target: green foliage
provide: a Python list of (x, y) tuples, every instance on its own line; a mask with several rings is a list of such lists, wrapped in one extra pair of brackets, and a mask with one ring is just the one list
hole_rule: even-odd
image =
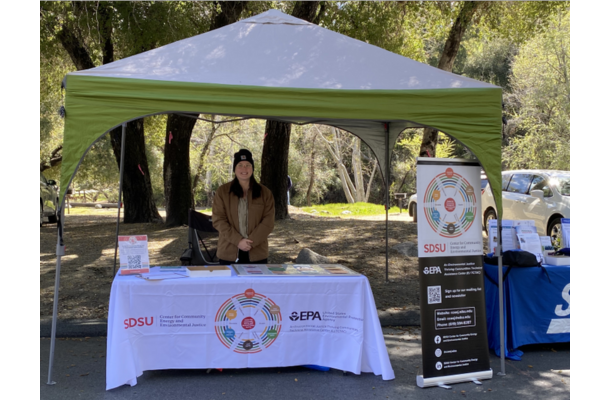
[(310, 184), (311, 176), (311, 162), (314, 166), (313, 173), (313, 185), (311, 191), (311, 204), (318, 203), (322, 200), (329, 187), (335, 182), (336, 170), (334, 165), (326, 149), (321, 143), (314, 126), (310, 125), (299, 126), (293, 124), (290, 145), (288, 172), (292, 180), (293, 186), (291, 194), (291, 204), (298, 206), (308, 204), (307, 199), (308, 188)]
[(570, 12), (560, 12), (552, 18), (548, 27), (524, 45), (515, 59), (511, 81), (513, 92), (509, 99), (509, 114), (513, 122), (509, 127), (509, 144), (504, 148), (503, 155), (506, 165), (509, 169), (524, 168), (536, 168), (570, 170)]
[(548, 28), (554, 15), (561, 12), (568, 12), (571, 3), (567, 1), (499, 1), (497, 2), (489, 2), (485, 12), (480, 17), (480, 22), (477, 26), (481, 32), (488, 33), (492, 31), (501, 37), (509, 40), (516, 45), (520, 45)]
[[(422, 138), (422, 129), (416, 129), (410, 128), (402, 132), (401, 138), (396, 144), (393, 151), (390, 192), (390, 198), (393, 199), (394, 193), (407, 193), (411, 194), (416, 192), (416, 159), (419, 154)], [(438, 142), (436, 149), (436, 157), (441, 158), (454, 158), (455, 145), (452, 141), (450, 137), (440, 132)]]
[(74, 178), (72, 186), (74, 190), (97, 190), (104, 194), (110, 202), (118, 202), (118, 192), (119, 172), (114, 154), (111, 146), (109, 133), (97, 141), (90, 149), (83, 159), (77, 173)]
[(437, 2), (400, 2), (378, 1), (351, 1), (347, 2), (329, 2), (321, 21), (320, 25), (326, 28), (424, 63), (428, 58), (425, 42), (438, 39), (443, 29), (443, 19), (448, 9), (445, 4), (437, 4)]
[(465, 55), (461, 63), (456, 62), (454, 71), (465, 76), (482, 81), (491, 83), (510, 91), (510, 84), (509, 79), (511, 72), (511, 65), (518, 49), (514, 42), (508, 39), (494, 36), (488, 37), (479, 37), (475, 36), (463, 42), (464, 53)]
[[(257, 119), (246, 120), (213, 124), (209, 122), (199, 120), (196, 124), (192, 134), (190, 154), (192, 177), (198, 175), (199, 185), (196, 190), (196, 204), (203, 205), (207, 204), (211, 194), (221, 185), (233, 179), (233, 154), (243, 147), (252, 152), (255, 164), (254, 175), (256, 179), (260, 180), (262, 149), (262, 140), (264, 136), (265, 121)], [(238, 119), (236, 118), (206, 115), (202, 115), (199, 117), (208, 120), (214, 120), (218, 122)], [(201, 158), (204, 147), (209, 140), (211, 132), (214, 128), (214, 136), (203, 159)]]
[[(311, 207), (301, 207), (303, 211), (317, 215), (348, 217), (357, 216), (362, 216), (385, 215), (385, 206), (371, 203), (358, 202), (353, 204), (341, 203), (334, 203), (323, 205), (318, 205)], [(399, 207), (391, 207), (388, 213), (400, 213)]]
[[(43, 35), (42, 31), (40, 48), (47, 51), (41, 51), (40, 56), (40, 164), (49, 164), (52, 153), (62, 145), (64, 125), (64, 121), (59, 115), (59, 109), (63, 104), (63, 93), (61, 89), (61, 82), (65, 74), (71, 70), (71, 65), (67, 55), (61, 48), (53, 48), (48, 45), (48, 38)], [(59, 180), (59, 171), (50, 179)], [(54, 175), (51, 171), (45, 171), (46, 175)]]
[[(505, 167), (570, 169), (570, 49), (569, 2), (487, 2), (478, 11), (462, 42), (453, 72), (500, 86), (504, 89), (506, 108), (505, 146), (503, 152)], [(137, 2), (40, 2), (40, 163), (48, 164), (51, 155), (62, 143), (63, 121), (56, 112), (62, 104), (61, 81), (66, 73), (76, 68), (58, 40), (61, 27), (68, 26), (88, 49), (95, 66), (103, 63), (99, 16), (102, 7), (108, 12), (114, 48), (114, 58), (119, 59), (205, 32), (219, 9), (218, 2), (141, 1)], [(460, 7), (460, 2), (351, 2), (326, 2), (318, 25), (421, 62), (436, 66), (449, 31)], [(198, 121), (192, 136), (190, 155), (192, 177), (198, 176), (199, 182), (196, 198), (198, 204), (209, 203), (211, 192), (231, 178), (232, 153), (243, 147), (253, 151), (256, 167), (255, 176), (259, 176), (265, 120), (247, 120), (220, 124), (211, 140), (210, 133), (214, 126), (208, 122)], [(315, 166), (311, 202), (338, 201), (345, 196), (332, 157), (315, 136), (313, 126), (293, 126), (289, 154), (288, 171), (294, 182), (292, 204), (304, 206), (310, 180), (310, 161), (314, 155)], [(87, 154), (75, 178), (75, 186), (104, 190), (112, 198), (118, 189), (118, 169), (108, 138), (99, 140)], [(393, 151), (390, 195), (396, 192), (411, 193), (415, 191), (415, 159), (419, 151), (422, 129), (405, 130)], [(164, 203), (162, 168), (166, 115), (145, 118), (146, 150), (156, 204)], [(291, 15), (295, 2), (258, 1), (248, 3), (242, 19), (275, 7)], [(436, 152), (438, 157), (471, 157), (468, 151), (441, 134)], [(383, 180), (377, 171), (369, 201), (384, 198)], [(351, 164), (351, 143), (349, 135), (342, 144), (345, 164)], [(59, 166), (44, 171), (48, 178), (59, 180)], [(361, 150), (368, 155), (363, 143)], [(214, 116), (218, 121), (227, 118)]]

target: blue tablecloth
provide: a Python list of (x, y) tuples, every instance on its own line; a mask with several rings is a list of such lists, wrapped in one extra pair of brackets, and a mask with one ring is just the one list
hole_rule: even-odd
[[(504, 282), (505, 350), (505, 357), (514, 360), (520, 360), (523, 353), (517, 348), (527, 344), (570, 342), (570, 266), (552, 266), (544, 265), (548, 275), (540, 267), (520, 268), (512, 268)], [(498, 279), (498, 266), (494, 265), (484, 264), (486, 276), (485, 282), (486, 310), (489, 346), (499, 357), (501, 348), (499, 322)], [(508, 267), (503, 267), (504, 273)]]

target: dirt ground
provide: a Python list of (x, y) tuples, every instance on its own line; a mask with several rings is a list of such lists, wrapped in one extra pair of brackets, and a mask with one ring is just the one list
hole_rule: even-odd
[[(378, 310), (417, 310), (419, 302), (418, 258), (401, 255), (391, 247), (402, 242), (417, 242), (417, 226), (407, 214), (389, 214), (389, 243), (388, 282), (386, 282), (385, 233), (385, 216), (369, 217), (325, 217), (308, 214), (294, 207), (290, 207), (291, 220), (276, 221), (274, 232), (269, 237), (270, 254), (268, 262), (273, 264), (294, 262), (301, 249), (308, 248), (338, 263), (345, 265), (368, 277)], [(62, 319), (107, 319), (109, 297), (113, 273), (117, 209), (102, 209), (90, 211), (93, 215), (65, 215), (64, 241), (67, 254), (61, 258), (61, 266), (58, 316)], [(187, 246), (187, 227), (167, 228), (162, 224), (124, 224), (120, 222), (120, 235), (147, 234), (149, 239), (149, 253), (151, 265), (181, 265), (179, 258)], [(40, 229), (40, 318), (52, 317), (52, 311), (56, 263), (56, 224), (45, 224)]]

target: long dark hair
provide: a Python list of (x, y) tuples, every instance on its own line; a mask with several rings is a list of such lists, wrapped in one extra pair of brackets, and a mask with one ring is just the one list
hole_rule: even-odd
[[(249, 187), (252, 192), (252, 198), (255, 199), (261, 196), (261, 190), (262, 192), (261, 186), (256, 180), (253, 173), (250, 178), (250, 183)], [(243, 189), (237, 178), (238, 177), (234, 177), (232, 184), (230, 188), (230, 192), (237, 196), (238, 198), (242, 198), (244, 196)]]

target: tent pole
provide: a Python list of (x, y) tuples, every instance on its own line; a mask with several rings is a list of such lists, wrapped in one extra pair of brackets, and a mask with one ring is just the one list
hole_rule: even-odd
[(113, 278), (116, 273), (116, 261), (118, 248), (118, 244), (119, 228), (121, 207), (122, 197), (122, 189), (124, 170), (125, 141), (126, 137), (126, 122), (122, 126), (121, 150), (120, 161), (120, 174), (119, 185), (118, 210), (117, 222), (115, 243), (115, 247), (113, 269)]
[(389, 234), (389, 222), (388, 218), (389, 206), (389, 174), (390, 170), (389, 161), (390, 157), (389, 152), (389, 123), (384, 123), (385, 131), (385, 153), (386, 159), (385, 163), (386, 167), (385, 172), (385, 185), (386, 191), (385, 200), (386, 204), (385, 208), (386, 212), (386, 273), (385, 282), (389, 283), (388, 269), (389, 265), (389, 248), (388, 244)]
[(59, 213), (59, 217), (57, 227), (57, 242), (56, 253), (57, 257), (55, 275), (55, 283), (53, 305), (53, 310), (50, 347), (49, 362), (48, 378), (47, 385), (53, 385), (57, 382), (52, 381), (52, 373), (55, 347), (56, 331), (58, 308), (58, 296), (60, 281), (61, 258), (64, 254), (64, 246), (62, 232), (63, 232), (64, 210), (64, 199), (60, 206)]
[[(503, 304), (504, 296), (503, 270), (502, 255), (502, 220), (499, 216), (497, 220), (498, 240), (497, 252), (498, 258), (498, 278), (499, 286), (499, 322), (500, 336), (501, 366), (498, 375), (502, 376), (506, 375), (505, 370), (505, 338), (504, 331), (505, 333), (504, 322), (504, 302)], [(496, 204), (496, 209), (498, 208)]]

